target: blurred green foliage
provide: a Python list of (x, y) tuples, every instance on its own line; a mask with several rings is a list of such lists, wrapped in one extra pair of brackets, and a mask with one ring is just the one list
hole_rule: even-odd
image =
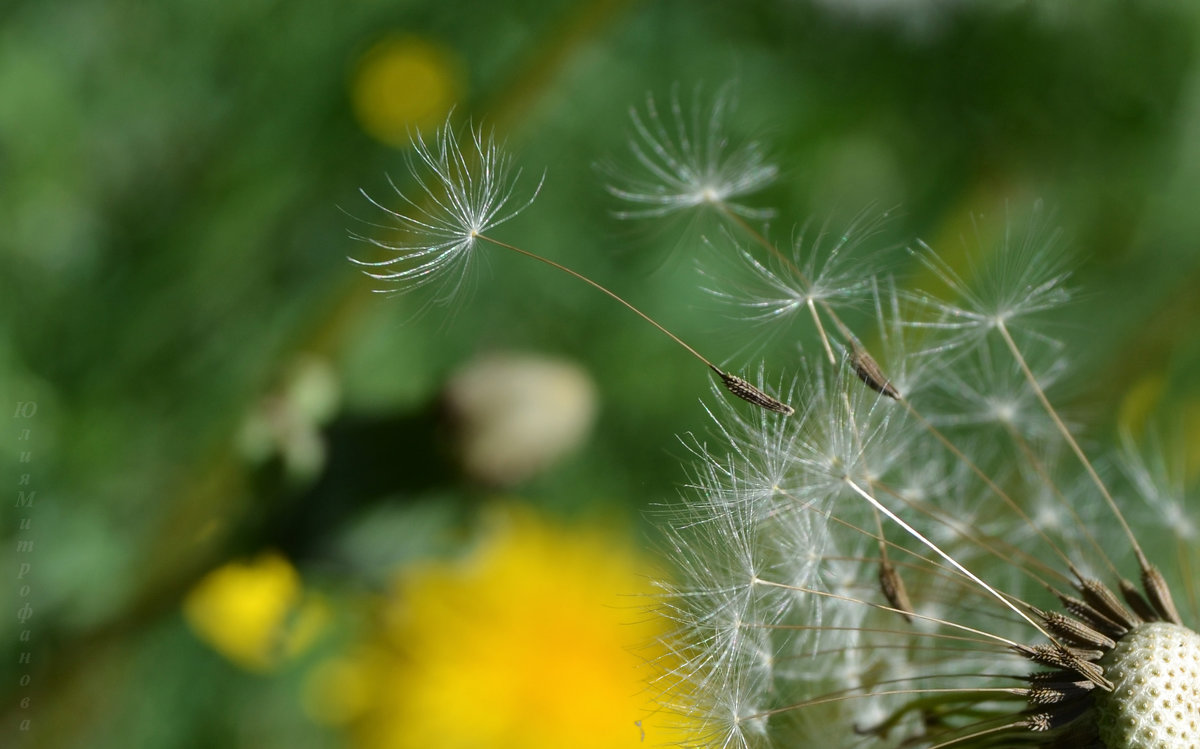
[[(8, 665), (0, 668), (0, 744), (26, 746), (335, 746), (342, 737), (305, 719), (298, 697), (305, 659), (268, 678), (243, 674), (192, 638), (179, 615), (180, 598), (203, 571), (240, 554), (281, 547), (310, 581), (336, 597), (375, 586), (398, 561), (451, 551), (469, 536), (473, 507), (495, 493), (465, 480), (445, 457), (436, 400), (448, 373), (478, 352), (513, 349), (555, 354), (584, 364), (599, 384), (603, 410), (593, 439), (567, 462), (513, 490), (553, 513), (626, 513), (672, 497), (684, 476), (676, 433), (703, 429), (708, 374), (627, 313), (542, 266), (499, 254), (483, 261), (472, 295), (451, 310), (420, 311), (421, 298), (376, 296), (345, 257), (363, 252), (346, 233), (380, 217), (356, 191), (386, 195), (386, 173), (404, 180), (403, 154), (374, 141), (355, 123), (348, 92), (358, 59), (377, 39), (400, 32), (435, 42), (460, 60), (465, 82), (454, 118), (496, 125), (528, 175), (548, 171), (537, 203), (498, 233), (605, 282), (723, 362), (740, 350), (702, 294), (691, 264), (698, 228), (619, 224), (594, 164), (627, 161), (628, 110), (655, 94), (737, 82), (736, 136), (762, 137), (783, 169), (783, 179), (752, 203), (781, 208), (772, 232), (785, 239), (808, 218), (838, 226), (866, 207), (901, 207), (884, 239), (898, 247), (918, 235), (952, 256), (971, 246), (971, 214), (990, 220), (1042, 200), (1053, 207), (1077, 254), (1077, 283), (1086, 293), (1062, 315), (1078, 366), (1067, 406), (1097, 415), (1096, 436), (1110, 435), (1117, 403), (1142, 377), (1160, 375), (1174, 404), (1199, 397), (1200, 247), (1200, 86), (1196, 8), (1172, 2), (980, 3), (805, 3), (800, 0), (616, 2), (327, 2), (112, 2), (15, 2), (0, 14), (0, 271), (2, 408), (34, 400), (34, 616), (27, 625), (10, 615), (22, 604), (13, 585), (0, 586), (0, 656), (10, 665), (30, 646), (36, 654), (27, 688)], [(251, 413), (305, 356), (333, 371), (341, 405), (322, 430), (329, 457), (320, 473), (294, 481), (279, 463), (256, 464), (239, 451), (238, 434)], [(0, 575), (18, 569), (16, 509), (4, 500)], [(5, 430), (4, 476), (21, 475), (17, 427)], [(796, 341), (775, 341), (775, 373), (793, 366)], [(907, 258), (895, 249), (886, 254), (903, 275)], [(730, 363), (752, 369), (760, 351)]]

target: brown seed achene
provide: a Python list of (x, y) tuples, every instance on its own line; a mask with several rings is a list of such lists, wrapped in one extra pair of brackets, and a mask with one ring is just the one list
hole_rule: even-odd
[(726, 388), (734, 395), (741, 399), (770, 411), (791, 416), (794, 412), (794, 408), (788, 404), (769, 395), (739, 376), (717, 370)]
[(879, 393), (896, 400), (900, 400), (901, 394), (891, 383), (873, 357), (857, 342), (852, 342), (849, 358), (855, 373), (867, 386)]

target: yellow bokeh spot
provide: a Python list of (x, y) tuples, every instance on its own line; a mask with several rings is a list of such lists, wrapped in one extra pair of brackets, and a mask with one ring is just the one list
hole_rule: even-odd
[[(1162, 373), (1152, 373), (1143, 377), (1130, 388), (1121, 401), (1118, 413), (1119, 426), (1135, 437), (1141, 436), (1158, 421), (1169, 417), (1168, 426), (1182, 425), (1181, 448), (1177, 456), (1181, 460), (1182, 478), (1188, 485), (1200, 478), (1200, 399), (1172, 400), (1167, 390), (1167, 377)], [(1171, 416), (1163, 416), (1169, 410)]]
[(601, 530), (557, 527), (544, 522), (528, 511), (506, 511), (485, 543), (467, 561), (433, 563), (405, 570), (391, 594), (381, 603), (377, 628), (356, 652), (315, 671), (307, 691), (312, 715), (346, 724), (357, 746), (367, 749), (475, 749), (605, 749), (648, 746), (680, 741), (675, 717), (652, 712), (649, 658), (663, 655), (649, 646), (663, 630), (661, 621), (647, 613), (647, 570), (619, 536)]
[(314, 719), (326, 724), (343, 724), (362, 714), (370, 704), (371, 672), (360, 659), (334, 658), (318, 665), (308, 677), (303, 696), (304, 708)]
[(388, 36), (370, 48), (359, 61), (351, 85), (351, 96), (354, 113), (361, 127), (374, 138), (389, 145), (406, 147), (414, 131), (428, 131), (442, 124), (460, 95), (462, 77), (457, 59), (446, 49), (416, 36)]
[(246, 669), (261, 672), (269, 671), (285, 660), (306, 650), (324, 628), (330, 617), (327, 606), (317, 597), (305, 596), (298, 573), (287, 560), (278, 554), (268, 552), (246, 562), (230, 562), (209, 573), (196, 584), (186, 596), (183, 605), (185, 619), (198, 637), (227, 658)]
[(1185, 403), (1182, 411), (1183, 417), (1182, 422), (1185, 426), (1182, 443), (1185, 447), (1184, 462), (1184, 480), (1190, 485), (1200, 477), (1200, 399), (1190, 397)]
[(1162, 373), (1152, 373), (1143, 377), (1130, 388), (1123, 397), (1118, 410), (1118, 424), (1134, 436), (1142, 434), (1151, 415), (1159, 405), (1164, 393), (1166, 381)]

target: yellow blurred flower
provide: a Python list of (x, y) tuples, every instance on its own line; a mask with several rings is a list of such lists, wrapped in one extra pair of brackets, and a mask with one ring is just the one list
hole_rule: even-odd
[(318, 597), (305, 596), (298, 573), (286, 559), (277, 553), (267, 552), (249, 561), (230, 562), (212, 571), (199, 581), (185, 597), (183, 608), (185, 618), (198, 637), (230, 660), (248, 670), (266, 672), (307, 649), (329, 620), (329, 610)]
[(429, 564), (404, 571), (382, 610), (378, 629), (357, 652), (316, 669), (309, 684), (309, 709), (318, 719), (346, 723), (358, 745), (367, 749), (510, 749), (607, 749), (662, 744), (667, 730), (651, 712), (646, 646), (661, 632), (658, 620), (645, 614), (646, 572), (625, 542), (602, 530), (553, 527), (527, 511), (511, 511), (500, 517), (485, 543), (467, 560)]
[(394, 35), (387, 37), (370, 48), (359, 61), (351, 83), (351, 96), (354, 113), (361, 127), (374, 138), (391, 146), (407, 147), (413, 131), (430, 130), (445, 122), (447, 115), (460, 95), (462, 86), (459, 61), (447, 49), (415, 36)]

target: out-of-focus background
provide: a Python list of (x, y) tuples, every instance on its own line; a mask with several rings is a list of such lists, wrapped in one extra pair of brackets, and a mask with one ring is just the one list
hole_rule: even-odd
[(673, 741), (643, 684), (657, 626), (644, 612), (651, 580), (671, 574), (654, 554), (653, 503), (673, 501), (686, 477), (678, 434), (705, 429), (706, 370), (608, 299), (543, 266), (484, 247), (470, 292), (450, 307), (427, 307), (429, 295), (384, 296), (345, 259), (371, 252), (348, 236), (385, 219), (358, 191), (387, 200), (389, 175), (403, 187), (407, 138), (451, 119), (494, 127), (532, 183), (547, 172), (538, 201), (495, 235), (565, 263), (616, 289), (715, 359), (752, 372), (767, 351), (773, 377), (794, 374), (796, 341), (750, 349), (704, 294), (692, 258), (708, 225), (699, 220), (620, 222), (598, 165), (631, 166), (629, 108), (735, 91), (730, 137), (760, 138), (782, 170), (778, 182), (745, 202), (778, 210), (771, 231), (785, 241), (807, 220), (841, 227), (861, 211), (898, 208), (878, 242), (900, 277), (910, 269), (902, 245), (920, 236), (957, 264), (968, 249), (1041, 199), (1075, 252), (1076, 300), (1058, 316), (1075, 365), (1060, 396), (1096, 446), (1163, 416), (1200, 424), (1200, 84), (1198, 8), (1177, 2), (1052, 3), (880, 0), (379, 2), (13, 2), (0, 11), (0, 427), (5, 493), (0, 506), (0, 745), (8, 747), (616, 747)]

